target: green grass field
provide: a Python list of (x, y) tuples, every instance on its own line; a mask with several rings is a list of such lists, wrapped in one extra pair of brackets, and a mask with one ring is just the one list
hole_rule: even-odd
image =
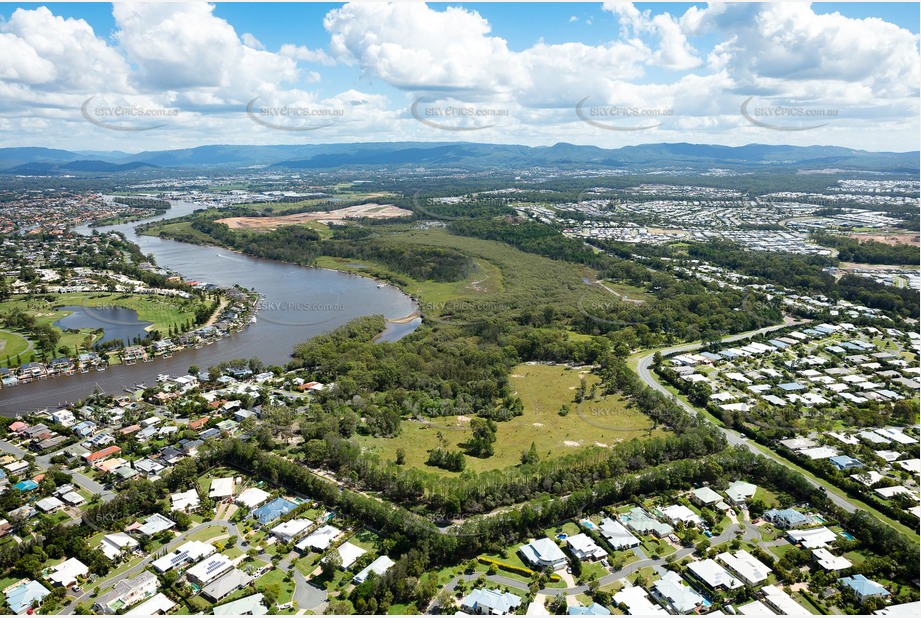
[[(511, 383), (524, 405), (524, 414), (510, 421), (499, 423), (494, 456), (484, 459), (467, 456), (467, 469), (479, 472), (519, 465), (522, 451), (528, 450), (533, 440), (541, 459), (549, 459), (573, 451), (594, 446), (606, 447), (625, 440), (657, 434), (659, 430), (651, 430), (651, 420), (618, 396), (600, 396), (576, 405), (573, 398), (584, 374), (588, 388), (599, 381), (596, 376), (554, 365), (522, 364), (512, 370)], [(373, 449), (385, 460), (395, 460), (397, 448), (404, 447), (407, 465), (449, 475), (456, 474), (425, 465), (429, 451), (439, 445), (438, 432), (448, 441), (448, 449), (458, 449), (470, 437), (469, 418), (452, 416), (432, 419), (426, 423), (403, 421), (400, 436), (393, 438), (362, 436), (357, 439), (362, 445)], [(572, 409), (565, 417), (557, 413), (565, 403)]]
[(255, 581), (255, 586), (258, 591), (268, 585), (279, 584), (280, 591), (276, 603), (283, 604), (291, 602), (294, 590), (294, 585), (293, 581), (284, 581), (288, 574), (287, 572), (276, 569), (272, 569)]
[(367, 276), (395, 275), (408, 281), (408, 285), (404, 286), (404, 290), (419, 299), (423, 312), (430, 317), (437, 318), (441, 315), (445, 303), (457, 300), (474, 302), (478, 299), (501, 290), (502, 286), (501, 272), (496, 266), (482, 259), (474, 259), (475, 269), (466, 279), (456, 282), (421, 281), (402, 274), (395, 273), (380, 264), (367, 260), (356, 260), (326, 256), (322, 256), (316, 260), (316, 266)]
[[(147, 330), (157, 329), (166, 334), (172, 324), (179, 325), (194, 319), (195, 309), (199, 303), (193, 300), (149, 295), (102, 293), (74, 293), (54, 294), (54, 301), (38, 300), (31, 298), (18, 297), (0, 303), (0, 314), (15, 308), (24, 310), (34, 317), (38, 323), (52, 325), (73, 312), (55, 307), (72, 306), (97, 307), (116, 306), (136, 310), (139, 320), (153, 323)], [(20, 335), (0, 330), (0, 358), (23, 353), (28, 347), (28, 341)], [(100, 338), (92, 329), (84, 328), (75, 333), (61, 331), (58, 347), (66, 347), (72, 355), (75, 349), (83, 346), (87, 336), (94, 342)], [(21, 357), (22, 362), (28, 361), (26, 354)], [(105, 330), (105, 322), (100, 321), (100, 326)]]
[(607, 281), (603, 281), (600, 285), (614, 292), (623, 300), (627, 301), (638, 300), (636, 301), (648, 302), (655, 299), (643, 289), (635, 286)]
[(0, 331), (0, 359), (7, 356), (14, 357), (28, 350), (30, 345), (28, 340), (19, 334), (7, 331)]
[(159, 236), (162, 231), (168, 234), (182, 234), (183, 239), (196, 240), (203, 244), (213, 244), (212, 240), (209, 236), (198, 231), (191, 227), (191, 222), (187, 221), (172, 223), (158, 223), (140, 233), (143, 235)]

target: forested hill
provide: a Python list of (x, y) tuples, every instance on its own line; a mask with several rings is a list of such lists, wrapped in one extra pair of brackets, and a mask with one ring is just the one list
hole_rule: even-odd
[(678, 143), (648, 144), (611, 149), (565, 143), (536, 147), (522, 145), (431, 142), (372, 143), (291, 145), (216, 145), (177, 150), (147, 151), (134, 154), (94, 152), (89, 160), (87, 154), (46, 148), (0, 148), (0, 172), (50, 174), (80, 171), (127, 171), (145, 167), (188, 168), (264, 165), (290, 169), (332, 169), (347, 166), (418, 166), (467, 169), (541, 167), (610, 169), (617, 168), (677, 167), (697, 169), (720, 167), (743, 169), (776, 169), (780, 167), (814, 170), (831, 168), (859, 171), (918, 172), (920, 153), (877, 153), (832, 146), (795, 146), (752, 144), (739, 147)]

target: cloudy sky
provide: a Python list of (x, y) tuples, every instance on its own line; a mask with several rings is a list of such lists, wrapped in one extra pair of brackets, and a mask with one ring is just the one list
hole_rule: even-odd
[(550, 145), (561, 141), (610, 147), (649, 142), (830, 144), (873, 150), (917, 150), (919, 146), (919, 5), (915, 3), (789, 3), (763, 4), (647, 3), (453, 4), (419, 3), (283, 4), (186, 3), (152, 4), (0, 4), (0, 146), (43, 146), (82, 150), (120, 149), (129, 152), (220, 143), (324, 143), (354, 141), (469, 141)]

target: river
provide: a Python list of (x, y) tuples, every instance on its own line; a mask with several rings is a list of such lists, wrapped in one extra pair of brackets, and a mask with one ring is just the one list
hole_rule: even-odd
[[(261, 293), (264, 297), (256, 322), (244, 330), (209, 346), (177, 352), (170, 358), (130, 366), (114, 365), (105, 371), (56, 377), (0, 390), (0, 415), (9, 416), (61, 405), (87, 397), (98, 387), (108, 394), (120, 394), (125, 387), (140, 383), (152, 385), (159, 374), (183, 375), (193, 363), (204, 369), (225, 360), (257, 357), (267, 365), (283, 365), (289, 360), (294, 345), (331, 330), (361, 316), (379, 314), (392, 321), (409, 316), (416, 308), (412, 300), (398, 289), (367, 278), (326, 269), (310, 268), (251, 257), (215, 247), (193, 245), (134, 233), (137, 222), (98, 228), (100, 232), (119, 231), (139, 246), (145, 255), (153, 255), (158, 265), (181, 273), (185, 278), (227, 287), (237, 284)], [(413, 331), (420, 321), (416, 319), (408, 323), (389, 323), (380, 340), (393, 341)], [(181, 217), (194, 211), (199, 206), (184, 202), (173, 202), (170, 211), (144, 222)], [(85, 234), (93, 231), (85, 225), (74, 229)]]

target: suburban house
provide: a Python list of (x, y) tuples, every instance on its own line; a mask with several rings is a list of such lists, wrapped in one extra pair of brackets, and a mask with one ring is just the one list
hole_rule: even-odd
[(175, 607), (176, 603), (172, 601), (169, 597), (162, 593), (158, 593), (153, 597), (125, 613), (125, 615), (138, 615), (142, 616), (161, 615), (165, 614)]
[(726, 552), (718, 554), (717, 559), (724, 564), (731, 573), (738, 577), (745, 583), (752, 586), (757, 585), (767, 580), (772, 570), (745, 550), (740, 550), (733, 554)]
[(83, 458), (87, 464), (94, 464), (102, 461), (122, 451), (119, 446), (112, 445), (101, 450), (84, 455)]
[(268, 608), (263, 604), (263, 593), (257, 593), (213, 608), (214, 615), (240, 616), (245, 615), (250, 615), (259, 616), (268, 614)]
[(278, 539), (283, 543), (289, 543), (298, 538), (313, 525), (312, 521), (305, 519), (292, 519), (278, 525), (271, 529), (270, 534)]
[(844, 588), (851, 591), (862, 602), (869, 598), (876, 597), (886, 598), (890, 595), (889, 591), (876, 582), (868, 579), (863, 574), (858, 574), (850, 577), (845, 577), (838, 580), (839, 584)]
[(685, 584), (681, 576), (673, 571), (667, 571), (662, 578), (653, 583), (651, 593), (654, 598), (664, 604), (672, 614), (688, 614), (696, 611), (704, 602), (704, 598), (694, 590)]
[(236, 502), (250, 509), (256, 508), (265, 502), (269, 498), (271, 494), (257, 487), (249, 487), (241, 492), (235, 499)]
[(123, 552), (132, 551), (140, 544), (136, 540), (127, 534), (122, 532), (108, 534), (104, 536), (98, 548), (111, 560), (116, 560)]
[(244, 588), (252, 582), (254, 577), (238, 569), (234, 568), (206, 586), (202, 587), (202, 594), (213, 602), (218, 602), (240, 589)]
[(71, 558), (56, 566), (46, 579), (56, 585), (67, 588), (77, 584), (79, 578), (84, 577), (89, 573), (88, 567), (76, 558)]
[(331, 545), (334, 539), (340, 535), (342, 531), (335, 527), (330, 525), (326, 525), (315, 531), (297, 543), (296, 548), (303, 553), (307, 553), (311, 551), (323, 552)]
[(669, 616), (670, 614), (662, 607), (658, 604), (651, 601), (644, 588), (626, 583), (624, 587), (612, 597), (618, 605), (623, 604), (628, 608), (628, 614), (632, 615), (651, 616)]
[(788, 594), (780, 588), (772, 584), (764, 586), (761, 590), (763, 597), (762, 601), (771, 609), (779, 615), (797, 615), (804, 614), (805, 609), (800, 605)]
[(336, 550), (340, 556), (341, 562), (340, 568), (344, 569), (348, 569), (360, 556), (365, 554), (367, 551), (349, 542), (345, 542), (339, 546)]
[(234, 568), (233, 562), (223, 554), (217, 554), (209, 557), (189, 568), (186, 572), (186, 576), (189, 581), (200, 586), (206, 586)]
[(711, 589), (731, 590), (742, 587), (745, 584), (712, 559), (707, 559), (694, 562), (687, 565), (688, 570)]
[(687, 507), (683, 505), (672, 505), (660, 509), (663, 516), (669, 520), (673, 525), (677, 525), (678, 522), (682, 522), (686, 526), (699, 526), (703, 524), (702, 518)]
[(837, 537), (836, 533), (825, 527), (804, 530), (792, 530), (787, 533), (788, 538), (792, 544), (800, 544), (806, 549), (813, 549), (826, 547), (830, 544), (834, 542)]
[(859, 460), (846, 455), (839, 455), (834, 457), (829, 458), (829, 462), (839, 470), (850, 470), (863, 468), (864, 464)]
[(519, 551), (528, 563), (540, 569), (550, 566), (554, 571), (564, 566), (567, 562), (566, 556), (556, 543), (552, 540), (545, 537), (531, 542), (522, 546)]
[(14, 613), (18, 615), (27, 613), (34, 607), (39, 607), (43, 599), (52, 592), (38, 582), (33, 580), (22, 581), (7, 588), (2, 591), (6, 598), (7, 604)]
[(218, 499), (218, 500), (232, 496), (234, 492), (234, 481), (233, 477), (223, 478), (213, 479), (210, 486), (209, 497)]
[(785, 529), (792, 529), (812, 524), (813, 520), (807, 516), (791, 508), (781, 510), (771, 509), (763, 513), (763, 519), (770, 522), (779, 527)]
[(640, 540), (634, 536), (618, 521), (609, 518), (605, 518), (600, 523), (599, 530), (611, 547), (615, 550), (620, 550), (635, 547), (640, 545)]
[(521, 604), (521, 598), (516, 595), (506, 592), (502, 592), (495, 590), (479, 589), (475, 589), (465, 597), (461, 602), (461, 608), (465, 611), (475, 614), (484, 615), (506, 615)]
[(174, 568), (179, 568), (194, 561), (199, 560), (212, 554), (216, 551), (214, 545), (199, 541), (188, 541), (171, 552), (153, 561), (152, 565), (157, 572), (164, 573)]
[(607, 616), (611, 615), (610, 610), (606, 607), (597, 603), (593, 603), (589, 606), (569, 606), (567, 610), (568, 615), (585, 616)]
[(131, 607), (136, 604), (146, 600), (156, 594), (159, 582), (156, 576), (152, 573), (145, 571), (138, 576), (130, 579), (122, 579), (116, 582), (112, 590), (99, 597), (93, 607), (97, 613), (108, 614), (116, 614)]
[(386, 555), (381, 555), (364, 569), (354, 576), (352, 581), (357, 585), (363, 583), (372, 572), (380, 576), (396, 563)]
[(298, 506), (293, 502), (280, 497), (276, 499), (260, 507), (253, 511), (253, 515), (260, 524), (265, 525), (286, 514)]
[(812, 550), (813, 558), (815, 562), (824, 569), (828, 571), (837, 571), (846, 569), (852, 566), (852, 562), (843, 556), (839, 557), (834, 555), (828, 550), (824, 548), (821, 548)]
[(171, 510), (176, 511), (182, 511), (186, 512), (198, 508), (200, 504), (200, 501), (197, 489), (193, 488), (185, 492), (179, 492), (175, 493), (170, 496), (171, 502)]
[(725, 492), (731, 504), (738, 506), (743, 505), (752, 498), (757, 490), (757, 486), (747, 482), (739, 481), (735, 481), (726, 488)]
[(144, 524), (135, 523), (127, 529), (130, 532), (135, 530), (146, 536), (152, 536), (164, 531), (168, 530), (174, 527), (176, 523), (158, 513), (154, 513), (145, 519)]
[(674, 533), (673, 526), (661, 522), (649, 515), (646, 511), (639, 507), (635, 507), (628, 513), (620, 516), (621, 521), (625, 523), (627, 527), (637, 534), (644, 535), (652, 534), (660, 539)]
[(578, 558), (583, 561), (588, 561), (605, 558), (607, 557), (607, 552), (596, 544), (593, 539), (584, 533), (580, 533), (566, 538), (566, 542), (571, 552)]

